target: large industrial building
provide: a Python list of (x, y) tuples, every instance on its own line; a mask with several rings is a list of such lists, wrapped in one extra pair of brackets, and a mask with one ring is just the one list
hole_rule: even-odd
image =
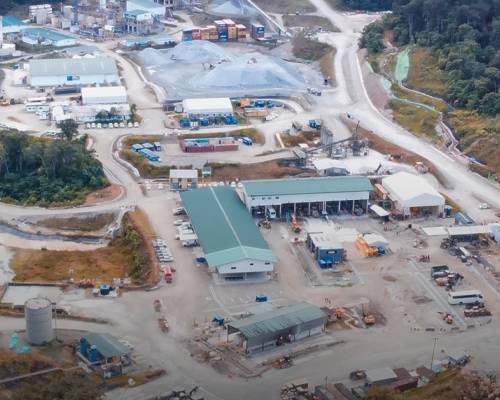
[(196, 99), (187, 99), (183, 100), (183, 111), (189, 118), (208, 117), (216, 117), (233, 115), (233, 107), (229, 98), (200, 98)]
[(85, 87), (81, 89), (82, 101), (82, 105), (109, 104), (126, 104), (128, 101), (126, 90), (124, 86), (108, 86), (104, 87)]
[[(138, 10), (152, 14), (154, 16), (164, 16), (166, 9), (165, 5), (160, 3), (149, 0), (127, 0), (126, 5), (126, 12), (134, 11), (138, 11)], [(168, 4), (168, 0), (166, 0)]]
[(226, 280), (264, 279), (273, 271), (276, 260), (252, 218), (241, 201), (234, 188), (227, 187), (208, 187), (182, 192), (181, 197), (203, 250), (210, 271), (217, 272), (219, 277)]
[(405, 172), (399, 172), (382, 180), (382, 186), (388, 193), (393, 205), (393, 213), (400, 213), (403, 217), (425, 215), (440, 215), (444, 212), (445, 198), (422, 177)]
[(15, 16), (3, 16), (2, 18), (1, 16), (2, 22), (2, 33), (5, 34), (19, 33), (19, 32), (27, 27), (27, 25)]
[(227, 336), (236, 334), (234, 340), (239, 342), (247, 354), (263, 351), (285, 343), (293, 342), (322, 333), (328, 317), (326, 313), (318, 307), (304, 302), (264, 312), (239, 320), (232, 321), (227, 324)]
[(35, 87), (79, 85), (90, 85), (99, 84), (99, 85), (120, 83), (117, 67), (114, 60), (108, 57), (99, 57), (97, 58), (65, 59), (43, 59), (31, 60), (29, 64), (29, 82), (30, 86)]
[[(253, 213), (265, 213), (269, 215), (274, 215), (278, 218), (285, 218), (293, 213), (297, 215), (315, 215), (323, 213), (334, 214), (343, 212), (352, 213), (359, 209), (366, 213), (369, 198), (372, 187), (368, 178), (363, 176), (340, 176), (336, 177), (298, 178), (243, 181), (243, 200), (248, 209)], [(272, 214), (268, 213), (272, 208)]]

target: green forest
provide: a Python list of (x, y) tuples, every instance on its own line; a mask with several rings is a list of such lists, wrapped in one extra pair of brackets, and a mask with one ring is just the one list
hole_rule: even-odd
[(392, 7), (393, 0), (339, 0), (342, 6), (355, 10), (380, 11), (390, 10)]
[(11, 10), (15, 8), (20, 6), (24, 6), (28, 7), (29, 5), (36, 4), (43, 4), (50, 3), (56, 5), (58, 5), (62, 2), (53, 0), (0, 0), (0, 15), (5, 15), (9, 14)]
[(392, 30), (396, 45), (415, 44), (419, 46), (431, 48), (438, 61), (439, 68), (445, 73), (447, 89), (446, 99), (452, 106), (477, 111), (484, 116), (494, 116), (500, 114), (500, 0), (392, 0), (393, 13), (386, 16), (383, 20), (366, 27), (360, 44), (372, 52), (380, 52), (383, 48), (383, 30)]
[(9, 130), (0, 130), (0, 200), (19, 204), (44, 206), (82, 203), (88, 192), (105, 187), (107, 183), (102, 166), (85, 147), (85, 138), (75, 139), (70, 131), (65, 129), (66, 135), (56, 140), (31, 137), (25, 134)]

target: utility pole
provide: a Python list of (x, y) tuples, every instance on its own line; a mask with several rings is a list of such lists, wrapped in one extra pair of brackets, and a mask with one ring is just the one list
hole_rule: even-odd
[(434, 340), (432, 354), (430, 368), (432, 370), (435, 354), (436, 345), (438, 340), (437, 336), (436, 338), (435, 336)]
[(56, 304), (54, 301), (52, 304), (53, 308), (54, 318), (54, 331), (56, 342), (57, 340), (57, 309)]

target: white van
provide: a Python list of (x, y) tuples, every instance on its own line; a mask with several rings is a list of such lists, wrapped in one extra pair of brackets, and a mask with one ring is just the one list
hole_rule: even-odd
[(451, 290), (448, 294), (448, 300), (449, 304), (455, 305), (460, 304), (465, 304), (484, 303), (484, 299), (482, 293), (478, 290), (468, 290), (464, 291), (459, 291), (453, 292)]
[(266, 211), (266, 214), (269, 219), (276, 219), (277, 215), (276, 214), (276, 210), (272, 207), (268, 207)]

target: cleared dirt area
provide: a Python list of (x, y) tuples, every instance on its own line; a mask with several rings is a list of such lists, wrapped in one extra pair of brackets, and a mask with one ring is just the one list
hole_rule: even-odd
[(123, 191), (122, 187), (120, 185), (112, 184), (104, 188), (93, 192), (88, 194), (85, 199), (84, 205), (92, 205), (97, 204), (102, 202), (111, 201), (116, 199), (122, 195)]
[(212, 179), (218, 181), (232, 181), (243, 180), (279, 178), (296, 175), (305, 172), (302, 170), (297, 168), (285, 167), (281, 166), (277, 160), (268, 161), (249, 165), (241, 164), (212, 164)]
[[(360, 137), (369, 141), (371, 148), (383, 154), (392, 155), (394, 161), (399, 161), (406, 164), (413, 165), (417, 162), (421, 162), (426, 165), (430, 173), (434, 175), (442, 185), (446, 187), (448, 184), (444, 177), (440, 174), (435, 165), (417, 154), (402, 148), (381, 138), (365, 128), (358, 126), (358, 133)], [(351, 122), (345, 122), (352, 130), (355, 129), (355, 124)]]
[(84, 218), (70, 217), (72, 218), (60, 218), (54, 217), (38, 221), (37, 224), (41, 226), (53, 229), (70, 230), (88, 232), (97, 231), (103, 228), (109, 224), (114, 220), (114, 215), (111, 213), (106, 213), (104, 214), (100, 214)]
[(307, 0), (275, 0), (271, 1), (265, 0), (254, 0), (255, 5), (256, 4), (264, 10), (268, 12), (283, 14), (294, 13), (298, 12), (301, 13), (306, 13), (315, 12), (316, 8)]
[(300, 33), (292, 39), (292, 51), (294, 56), (301, 59), (309, 61), (317, 61), (327, 54), (329, 54), (333, 49), (332, 47), (324, 43), (308, 38), (304, 33)]
[(309, 145), (313, 145), (314, 141), (318, 140), (320, 136), (319, 132), (313, 131), (315, 132), (300, 132), (296, 134), (292, 135), (284, 134), (280, 134), (281, 139), (285, 146), (286, 147), (297, 147), (301, 142)]
[(108, 283), (114, 278), (131, 277), (135, 283), (148, 283), (153, 282), (159, 277), (159, 270), (151, 243), (153, 231), (146, 216), (141, 210), (125, 214), (122, 226), (123, 232), (105, 247), (91, 251), (61, 251), (17, 249), (10, 266), (15, 273), (15, 281), (28, 282), (59, 282), (66, 281), (72, 278), (76, 281), (88, 279), (96, 283)]
[(285, 26), (290, 27), (303, 27), (309, 29), (315, 29), (320, 28), (327, 31), (338, 32), (338, 28), (335, 27), (331, 22), (331, 21), (324, 17), (313, 15), (300, 15), (293, 14), (289, 15), (283, 15), (283, 22)]

